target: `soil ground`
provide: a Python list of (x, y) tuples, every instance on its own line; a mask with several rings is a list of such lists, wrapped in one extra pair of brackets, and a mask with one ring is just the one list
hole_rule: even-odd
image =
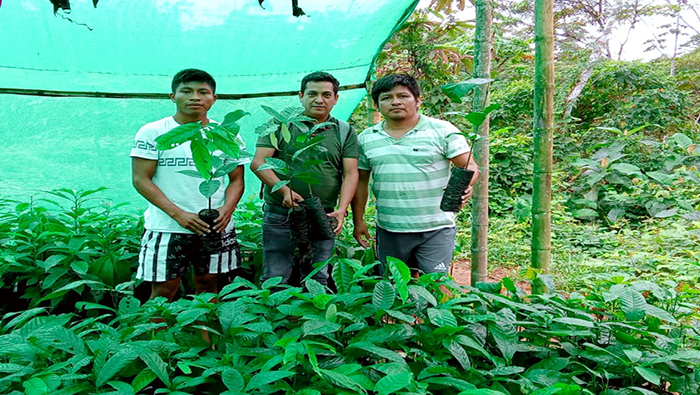
[[(527, 294), (531, 293), (531, 287), (529, 282), (523, 280), (521, 281), (515, 281), (518, 277), (517, 269), (508, 269), (500, 267), (496, 267), (488, 269), (488, 275), (487, 282), (500, 282), (504, 277), (508, 277), (514, 280), (517, 287), (522, 288)], [(471, 279), (471, 263), (467, 260), (459, 260), (451, 262), (453, 266), (452, 271), (452, 275), (456, 282), (461, 285), (470, 285)]]

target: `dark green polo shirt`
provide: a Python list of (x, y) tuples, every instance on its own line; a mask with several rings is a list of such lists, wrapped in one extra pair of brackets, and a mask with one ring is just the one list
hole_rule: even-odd
[[(356, 132), (351, 127), (341, 151), (340, 136), (337, 118), (329, 117), (328, 121), (334, 124), (322, 130), (316, 131), (316, 136), (323, 135), (324, 139), (320, 144), (328, 151), (322, 152), (312, 149), (303, 153), (291, 165), (295, 171), (310, 171), (317, 175), (320, 183), (316, 185), (310, 185), (302, 181), (293, 179), (288, 186), (294, 191), (305, 198), (316, 196), (320, 197), (325, 208), (334, 208), (337, 204), (341, 186), (342, 158), (359, 158), (359, 146)], [(281, 135), (279, 128), (275, 133), (277, 138), (279, 148), (272, 157), (284, 160), (290, 166), (289, 161), (296, 151), (295, 147), (286, 143)], [(282, 205), (283, 197), (279, 192), (271, 193), (271, 186), (264, 185), (264, 201), (269, 204)], [(269, 135), (258, 139), (255, 147), (274, 148)], [(312, 166), (308, 169), (304, 169), (302, 163), (309, 159), (320, 159), (324, 161)], [(303, 132), (296, 127), (292, 125), (290, 132), (293, 141)], [(275, 172), (282, 181), (288, 177)], [(309, 123), (309, 127), (314, 126)]]

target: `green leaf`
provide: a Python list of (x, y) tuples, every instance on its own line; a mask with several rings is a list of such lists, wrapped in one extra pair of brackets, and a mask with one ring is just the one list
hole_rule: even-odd
[(69, 291), (74, 289), (85, 285), (90, 286), (91, 289), (103, 289), (107, 287), (104, 284), (98, 281), (86, 280), (79, 280), (66, 285), (60, 288), (40, 299), (39, 302), (54, 299), (62, 296)]
[(323, 335), (332, 333), (336, 332), (342, 328), (342, 325), (335, 323), (326, 321), (316, 320), (310, 320), (306, 322), (302, 327), (304, 334), (308, 336), (313, 335)]
[(34, 377), (23, 383), (26, 395), (48, 395), (50, 391), (49, 387), (46, 382), (39, 378)]
[(18, 312), (8, 313), (3, 316), (3, 320), (15, 315), (18, 315), (14, 318), (3, 327), (6, 332), (15, 327), (19, 328), (20, 325), (32, 318), (40, 314), (47, 312), (46, 308), (42, 307), (37, 307), (22, 312)]
[(205, 180), (209, 180), (211, 178), (212, 164), (212, 159), (211, 154), (203, 142), (201, 138), (193, 139), (190, 146), (194, 163), (196, 168), (199, 173)]
[(394, 303), (396, 296), (396, 292), (392, 284), (385, 280), (383, 280), (375, 284), (372, 300), (374, 306), (376, 310), (390, 310)]
[(405, 303), (408, 298), (408, 283), (411, 277), (409, 267), (405, 263), (398, 259), (393, 257), (387, 257), (387, 265), (396, 285), (397, 290), (402, 301)]
[(641, 351), (635, 348), (631, 349), (624, 349), (623, 351), (627, 356), (631, 362), (635, 363), (640, 361), (643, 355)]
[(430, 305), (435, 306), (437, 305), (437, 301), (435, 297), (425, 288), (421, 286), (413, 285), (409, 285), (409, 291), (415, 299), (426, 300)]
[(285, 378), (293, 376), (296, 373), (288, 371), (269, 371), (255, 374), (248, 383), (245, 389), (245, 392), (250, 392), (253, 390), (258, 389), (267, 384), (281, 380)]
[(282, 137), (288, 145), (291, 140), (291, 134), (287, 125), (285, 124), (287, 123), (282, 123), (281, 126), (280, 130), (281, 130)]
[(265, 111), (277, 121), (281, 123), (286, 122), (286, 118), (281, 115), (278, 111), (271, 107), (266, 105), (261, 105), (261, 108)]
[(556, 322), (564, 324), (583, 327), (590, 328), (594, 328), (595, 326), (593, 322), (586, 320), (574, 318), (566, 317), (562, 317), (564, 318), (555, 318), (551, 321)]
[(454, 315), (448, 310), (443, 309), (429, 308), (428, 311), (428, 315), (431, 323), (439, 327), (448, 326), (453, 327), (457, 327), (457, 321)]
[(371, 353), (376, 355), (381, 358), (387, 359), (396, 362), (401, 363), (405, 363), (404, 357), (400, 354), (394, 351), (384, 348), (376, 346), (368, 342), (359, 342), (357, 343), (353, 343), (347, 346), (348, 350), (349, 349), (357, 348)]
[(236, 162), (232, 162), (234, 163), (229, 163), (217, 169), (214, 173), (213, 177), (216, 178), (222, 177), (227, 175), (237, 168), (240, 165)]
[(476, 87), (482, 85), (490, 83), (493, 79), (479, 78), (473, 78), (466, 81), (455, 83), (447, 84), (440, 86), (441, 91), (453, 102), (458, 103), (462, 103), (462, 98), (468, 93)]
[(155, 380), (156, 374), (152, 371), (148, 369), (144, 369), (139, 372), (133, 380), (131, 384), (135, 392), (138, 393)]
[(84, 275), (86, 274), (89, 267), (88, 262), (82, 261), (76, 261), (72, 263), (71, 262), (71, 267), (77, 274)]
[(184, 175), (195, 178), (201, 178), (201, 176), (199, 172), (198, 171), (190, 170), (182, 170), (176, 172)]
[(375, 385), (374, 390), (378, 395), (393, 394), (406, 387), (413, 381), (413, 374), (408, 371), (403, 371), (397, 373), (388, 375), (379, 380)]
[(452, 355), (457, 361), (464, 370), (468, 372), (471, 368), (471, 364), (467, 353), (462, 346), (453, 340), (448, 340), (443, 340), (443, 344)]
[(130, 384), (120, 381), (111, 381), (107, 383), (115, 389), (117, 390), (117, 392), (111, 394), (118, 395), (134, 395), (135, 392)]
[(326, 380), (336, 385), (353, 391), (359, 393), (366, 394), (366, 390), (348, 376), (344, 374), (337, 372), (323, 369), (319, 369), (320, 375)]
[(468, 390), (460, 392), (458, 395), (509, 395), (500, 391), (488, 389), (474, 389), (472, 390)]
[(158, 150), (168, 150), (176, 147), (186, 142), (191, 140), (194, 136), (201, 135), (200, 131), (202, 126), (199, 122), (195, 123), (189, 123), (181, 125), (156, 138), (155, 140)]
[(673, 324), (679, 324), (675, 317), (665, 310), (651, 304), (647, 304), (646, 309), (646, 314), (652, 317), (654, 317)]
[(166, 386), (170, 386), (171, 382), (168, 373), (168, 368), (167, 364), (163, 361), (159, 355), (153, 351), (145, 348), (138, 348), (136, 350), (139, 357), (148, 367), (151, 370), (155, 373), (158, 378), (166, 384)]
[(594, 210), (586, 208), (582, 209), (576, 210), (572, 212), (572, 216), (576, 218), (590, 218), (597, 217), (598, 213)]
[(632, 164), (624, 163), (615, 163), (610, 166), (610, 168), (615, 170), (621, 173), (626, 175), (641, 174), (641, 169), (637, 166)]
[(692, 145), (693, 145), (693, 142), (691, 138), (690, 138), (686, 135), (682, 133), (677, 133), (672, 136), (668, 139), (675, 142), (684, 149), (686, 149)]
[(272, 170), (284, 170), (288, 169), (286, 164), (283, 160), (276, 158), (275, 158), (270, 157), (265, 159), (265, 164), (263, 164), (256, 169), (256, 173), (258, 171), (271, 169)]
[(654, 370), (647, 368), (639, 366), (635, 366), (635, 371), (643, 378), (649, 382), (655, 385), (660, 385), (661, 378)]
[(199, 184), (199, 191), (205, 198), (209, 198), (213, 196), (218, 190), (222, 184), (220, 181), (211, 179), (213, 180), (206, 180)]
[(234, 368), (227, 367), (223, 369), (222, 375), (223, 383), (230, 391), (243, 392), (245, 386), (245, 382), (241, 374)]
[(466, 119), (475, 127), (479, 127), (486, 119), (487, 115), (483, 113), (479, 112), (471, 112), (465, 116), (465, 120)]
[(247, 112), (239, 109), (233, 111), (226, 114), (222, 123), (222, 126), (226, 127), (230, 127), (236, 125), (239, 120), (245, 116), (249, 115), (251, 114)]
[(237, 159), (240, 157), (241, 148), (237, 142), (221, 135), (216, 133), (211, 133), (211, 139), (215, 147), (217, 148), (232, 158)]
[(332, 277), (335, 283), (338, 293), (345, 293), (349, 292), (351, 285), (353, 280), (354, 272), (352, 268), (344, 259), (340, 259), (334, 267), (333, 266)]
[(647, 306), (646, 301), (641, 293), (632, 288), (628, 288), (622, 295), (620, 299), (622, 312), (627, 320), (632, 321), (638, 321), (645, 317)]
[(275, 183), (271, 189), (272, 194), (273, 193), (277, 191), (291, 182), (291, 180), (283, 180)]

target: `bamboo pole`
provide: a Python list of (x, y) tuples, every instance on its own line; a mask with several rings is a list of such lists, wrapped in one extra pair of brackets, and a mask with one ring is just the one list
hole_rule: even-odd
[[(535, 0), (535, 67), (533, 128), (534, 138), (534, 173), (533, 186), (531, 264), (533, 268), (545, 273), (549, 271), (551, 259), (551, 187), (553, 139), (554, 83), (553, 7), (553, 0)], [(536, 281), (533, 292), (546, 292), (546, 288)]]
[[(488, 274), (488, 231), (489, 223), (488, 212), (489, 190), (489, 120), (488, 115), (486, 119), (474, 132), (480, 135), (473, 147), (474, 158), (479, 168), (479, 180), (474, 186), (472, 212), (471, 254), (472, 263), (471, 270), (471, 284), (485, 281)], [(492, 7), (491, 0), (476, 0), (476, 10), (475, 44), (474, 53), (474, 68), (473, 77), (478, 78), (491, 78), (492, 28)], [(489, 103), (489, 83), (475, 87), (473, 111), (482, 111)]]

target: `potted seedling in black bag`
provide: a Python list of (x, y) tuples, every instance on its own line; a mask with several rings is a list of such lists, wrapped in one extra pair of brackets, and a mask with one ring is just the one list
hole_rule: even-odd
[[(464, 168), (456, 167), (452, 168), (451, 175), (441, 200), (440, 209), (447, 212), (456, 212), (460, 210), (464, 193), (473, 178), (474, 172), (465, 166)], [(489, 113), (499, 108), (500, 104), (492, 104), (481, 111), (465, 113), (463, 112), (451, 112), (446, 114), (451, 115), (458, 115), (463, 117), (473, 126), (471, 134), (464, 132), (459, 134), (464, 136), (469, 144), (470, 150), (466, 164), (470, 162), (475, 143), (478, 139), (478, 135), (477, 131), (486, 119)], [(463, 82), (444, 85), (440, 87), (443, 93), (453, 102), (458, 103), (462, 103), (461, 98), (477, 86), (490, 83), (492, 79), (475, 78)]]
[[(211, 122), (206, 125), (196, 122), (181, 125), (156, 138), (157, 150), (169, 150), (189, 141), (193, 160), (197, 171), (191, 170), (184, 170), (177, 172), (187, 176), (203, 179), (198, 188), (200, 193), (208, 200), (208, 207), (198, 212), (199, 218), (213, 228), (215, 224), (214, 220), (219, 217), (220, 213), (211, 207), (211, 197), (218, 191), (222, 184), (219, 178), (223, 177), (235, 169), (238, 165), (237, 161), (231, 162), (227, 159), (239, 159), (242, 150), (236, 140), (240, 127), (237, 122), (243, 117), (250, 114), (241, 110), (237, 110), (227, 114), (221, 124)], [(218, 251), (222, 245), (221, 233), (211, 233), (203, 236), (203, 246), (205, 251), (210, 252)]]
[[(295, 245), (304, 250), (299, 254), (303, 257), (313, 253), (307, 249), (310, 240), (326, 240), (335, 237), (333, 222), (331, 218), (327, 216), (320, 197), (313, 195), (312, 185), (319, 184), (318, 174), (312, 171), (312, 167), (322, 162), (321, 154), (328, 150), (320, 144), (324, 138), (323, 134), (316, 135), (320, 130), (335, 124), (328, 122), (319, 123), (310, 128), (306, 122), (315, 122), (315, 119), (303, 115), (304, 107), (288, 107), (279, 112), (271, 107), (261, 106), (272, 118), (256, 128), (256, 133), (261, 137), (270, 136), (271, 143), (280, 153), (280, 158), (266, 158), (266, 163), (261, 165), (256, 171), (267, 170), (273, 170), (280, 176), (281, 180), (271, 187), (272, 194), (295, 180), (307, 184), (310, 197), (306, 198), (298, 205), (290, 209), (290, 223), (293, 229), (292, 236)], [(302, 132), (293, 139), (289, 128), (292, 124)], [(277, 134), (278, 129), (285, 144), (281, 149)]]

